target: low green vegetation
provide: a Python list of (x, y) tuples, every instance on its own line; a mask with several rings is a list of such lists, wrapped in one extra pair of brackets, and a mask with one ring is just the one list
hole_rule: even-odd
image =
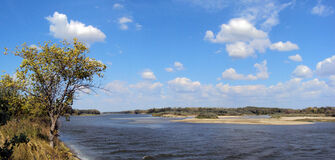
[(194, 118), (203, 119), (218, 119), (218, 115), (214, 113), (208, 113), (204, 112), (206, 113), (201, 113)]

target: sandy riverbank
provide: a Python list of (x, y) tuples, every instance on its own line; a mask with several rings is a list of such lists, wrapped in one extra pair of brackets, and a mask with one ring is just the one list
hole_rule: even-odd
[(217, 123), (238, 124), (246, 124), (265, 125), (299, 125), (312, 124), (315, 122), (335, 122), (335, 117), (291, 117), (271, 118), (263, 118), (257, 119), (245, 118), (242, 116), (220, 116), (219, 119), (198, 119), (194, 118), (178, 120), (171, 120), (174, 122), (195, 123)]

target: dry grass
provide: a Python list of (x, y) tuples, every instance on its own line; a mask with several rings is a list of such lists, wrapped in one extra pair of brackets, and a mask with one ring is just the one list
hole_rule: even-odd
[(28, 159), (45, 160), (50, 160), (48, 159), (57, 160), (73, 160), (78, 159), (71, 152), (69, 148), (65, 146), (62, 142), (58, 141), (56, 142), (57, 146), (54, 148), (50, 148), (47, 138), (48, 130), (48, 126), (46, 121), (40, 120), (33, 120), (25, 119), (23, 120), (14, 120), (10, 121), (5, 125), (0, 127), (0, 144), (3, 144), (5, 139), (8, 139), (12, 137), (21, 133), (24, 133), (31, 140), (26, 144), (22, 144), (14, 149), (13, 158), (15, 160), (24, 160)]

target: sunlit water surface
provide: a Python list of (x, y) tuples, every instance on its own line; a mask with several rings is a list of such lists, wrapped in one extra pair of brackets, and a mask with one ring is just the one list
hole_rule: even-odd
[(103, 160), (110, 159), (141, 159), (145, 156), (149, 156), (159, 160), (169, 159), (187, 160), (240, 159), (299, 159), (303, 160), (310, 159), (335, 159), (335, 123), (318, 123), (310, 125), (279, 126), (263, 125), (216, 124), (201, 124), (179, 123), (171, 122), (169, 118), (152, 117), (149, 115), (139, 115), (113, 114), (112, 115), (90, 116), (83, 116), (71, 117), (70, 123), (61, 118), (60, 125), (60, 139), (66, 143), (70, 148), (76, 152), (81, 159)]

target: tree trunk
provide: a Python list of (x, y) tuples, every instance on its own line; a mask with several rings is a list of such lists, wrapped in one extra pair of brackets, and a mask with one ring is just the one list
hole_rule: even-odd
[(56, 116), (50, 115), (51, 122), (49, 134), (49, 138), (50, 146), (53, 147), (55, 146), (55, 138), (57, 135), (57, 124), (58, 116)]

